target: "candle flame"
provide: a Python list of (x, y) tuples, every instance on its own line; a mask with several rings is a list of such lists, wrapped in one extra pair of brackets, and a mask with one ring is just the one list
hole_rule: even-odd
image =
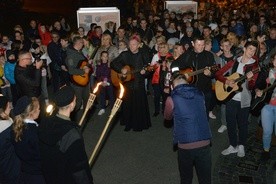
[(50, 114), (54, 109), (54, 106), (51, 104), (49, 104), (46, 108), (46, 113)]
[(98, 82), (100, 83), (97, 83), (96, 87), (94, 88), (93, 93), (94, 95), (98, 90), (99, 86), (103, 83), (102, 82)]
[(120, 93), (119, 98), (121, 99), (123, 96), (124, 92), (124, 88), (122, 84), (120, 82)]

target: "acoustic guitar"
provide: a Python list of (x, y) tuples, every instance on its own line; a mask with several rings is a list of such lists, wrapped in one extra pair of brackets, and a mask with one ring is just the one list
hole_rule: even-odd
[[(241, 91), (242, 90), (241, 85), (246, 79), (247, 78), (246, 75), (242, 75), (238, 73), (234, 73), (226, 78), (229, 80), (234, 80), (234, 87), (231, 87), (218, 80), (216, 81), (215, 86), (215, 90), (216, 96), (218, 100), (223, 101), (229, 98), (237, 91)], [(252, 69), (253, 74), (257, 73), (261, 70), (260, 69), (259, 67), (253, 70)]]
[[(83, 86), (85, 86), (89, 83), (90, 79), (91, 71), (92, 73), (91, 68), (89, 73), (85, 73), (81, 75), (71, 75), (71, 79), (73, 83), (77, 85), (85, 87)], [(84, 61), (80, 61), (77, 67), (80, 69), (82, 69), (86, 66), (89, 66), (89, 64), (87, 60), (82, 60)]]
[(183, 69), (179, 71), (180, 73), (181, 74), (186, 76), (187, 77), (186, 81), (191, 84), (196, 82), (197, 80), (197, 75), (203, 73), (204, 71), (204, 70), (208, 69), (212, 72), (218, 71), (220, 69), (218, 65), (214, 65), (212, 66), (203, 68), (198, 70), (194, 70), (194, 68), (192, 67), (188, 67), (190, 68)]
[[(119, 87), (120, 82), (121, 83), (124, 83), (129, 81), (134, 80), (134, 73), (140, 72), (143, 69), (138, 70), (134, 70), (133, 68), (128, 65), (124, 66), (123, 68), (127, 70), (127, 73), (124, 75), (115, 71), (116, 70), (111, 70), (111, 79), (112, 83), (115, 87)], [(151, 66), (146, 66), (142, 68), (146, 71), (153, 71), (157, 68), (159, 67), (157, 65), (153, 65)]]
[(267, 101), (271, 98), (272, 93), (268, 94), (268, 91), (273, 90), (276, 86), (276, 82), (274, 82), (274, 83), (263, 90), (262, 91), (263, 93), (261, 97), (256, 96), (252, 101), (251, 106), (251, 112), (253, 115), (257, 115), (258, 116), (260, 114), (261, 110), (264, 106)]

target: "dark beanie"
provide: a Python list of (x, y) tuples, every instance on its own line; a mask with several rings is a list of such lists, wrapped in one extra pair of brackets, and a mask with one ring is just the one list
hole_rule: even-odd
[(53, 99), (56, 105), (56, 106), (60, 107), (64, 107), (68, 105), (73, 101), (75, 96), (75, 92), (73, 88), (69, 86), (64, 86), (55, 93), (54, 99)]
[(14, 55), (15, 57), (15, 53), (11, 50), (7, 50), (6, 53), (6, 57), (8, 60), (9, 56)]
[(8, 99), (4, 96), (1, 94), (0, 95), (0, 109), (1, 109), (5, 110), (7, 106), (8, 102)]
[(24, 97), (19, 98), (13, 110), (14, 115), (16, 116), (23, 113), (28, 106), (29, 105), (32, 103), (32, 99), (31, 98), (27, 96), (22, 96)]

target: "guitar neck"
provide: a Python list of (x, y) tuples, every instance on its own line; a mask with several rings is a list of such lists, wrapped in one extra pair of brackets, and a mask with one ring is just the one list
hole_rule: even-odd
[(276, 82), (275, 81), (272, 85), (263, 90), (263, 93), (265, 93), (270, 90), (274, 88), (276, 86)]
[(203, 73), (206, 68), (202, 68), (204, 69), (201, 69), (188, 73), (189, 76), (192, 76), (197, 75), (201, 73)]
[[(235, 83), (237, 83), (245, 80), (247, 77), (248, 76), (244, 75), (240, 77), (235, 80)], [(260, 71), (260, 68), (255, 68), (257, 69), (252, 70), (253, 74), (254, 74)]]

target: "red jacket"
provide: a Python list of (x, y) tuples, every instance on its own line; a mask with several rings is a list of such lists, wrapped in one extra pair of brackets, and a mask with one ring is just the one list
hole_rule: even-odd
[[(157, 64), (158, 67), (156, 68), (152, 78), (152, 84), (159, 84), (160, 78), (160, 71), (162, 70), (161, 66), (163, 65), (158, 63), (158, 62), (161, 58), (159, 52), (156, 55), (155, 54), (151, 63), (151, 65), (153, 65)], [(172, 54), (171, 53), (167, 53), (165, 61), (168, 57), (172, 57)]]
[[(225, 83), (227, 79), (224, 75), (225, 73), (231, 69), (232, 69), (231, 74), (235, 73), (237, 69), (238, 65), (238, 61), (234, 60), (230, 61), (218, 71), (217, 71), (215, 75), (217, 80), (221, 81), (221, 82)], [(255, 70), (256, 72), (253, 77), (253, 78), (248, 81), (248, 89), (251, 90), (254, 88), (256, 80), (257, 80), (259, 70), (257, 69), (259, 68), (258, 61), (256, 57), (251, 58), (255, 60), (255, 62), (250, 64), (245, 65), (243, 69), (244, 73)], [(249, 69), (251, 70), (248, 70)]]
[(41, 24), (39, 24), (38, 27), (39, 35), (41, 39), (42, 45), (44, 45), (48, 46), (48, 44), (52, 41), (51, 34), (50, 32), (46, 30), (46, 31), (44, 34), (41, 30)]

